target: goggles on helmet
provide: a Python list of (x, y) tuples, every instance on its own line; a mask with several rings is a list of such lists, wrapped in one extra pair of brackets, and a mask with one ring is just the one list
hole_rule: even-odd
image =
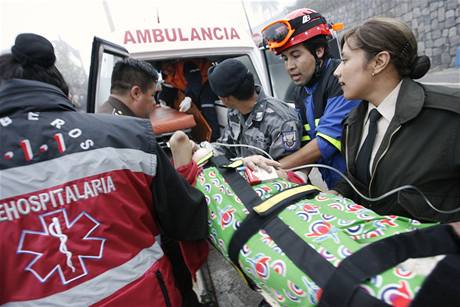
[[(299, 16), (291, 20), (278, 20), (271, 23), (264, 27), (261, 32), (265, 43), (271, 51), (286, 45), (291, 37), (295, 36), (300, 33), (316, 27), (320, 27), (320, 32), (315, 31), (311, 34), (330, 34), (329, 26), (324, 18), (318, 13), (313, 13), (305, 15)], [(308, 39), (312, 37), (304, 37)]]
[(289, 39), (295, 31), (292, 27), (288, 20), (279, 20), (271, 23), (266, 26), (262, 29), (262, 36), (264, 41), (270, 49), (278, 48), (284, 45)]

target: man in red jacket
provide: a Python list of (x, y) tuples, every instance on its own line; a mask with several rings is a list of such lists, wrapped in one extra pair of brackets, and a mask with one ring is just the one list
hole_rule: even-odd
[[(203, 195), (189, 185), (177, 174), (166, 156), (157, 144), (149, 121), (132, 117), (86, 114), (78, 113), (68, 98), (68, 86), (55, 66), (54, 48), (49, 41), (35, 34), (19, 34), (9, 54), (0, 55), (0, 125), (1, 137), (0, 170), (0, 305), (7, 304), (13, 306), (31, 305), (102, 306), (181, 306), (181, 296), (175, 285), (170, 262), (161, 245), (161, 238), (163, 234), (188, 246), (207, 238), (207, 210)], [(195, 265), (204, 260), (194, 257)]]

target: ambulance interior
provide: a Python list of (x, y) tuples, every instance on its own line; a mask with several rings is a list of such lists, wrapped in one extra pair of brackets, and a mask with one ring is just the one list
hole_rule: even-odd
[[(187, 63), (191, 61), (195, 63), (204, 63), (203, 67), (201, 84), (202, 86), (200, 90), (203, 91), (205, 87), (210, 87), (207, 78), (207, 71), (209, 67), (218, 63), (228, 58), (235, 58), (244, 63), (253, 74), (255, 79), (256, 84), (260, 84), (259, 78), (252, 63), (247, 55), (243, 55), (233, 54), (235, 55), (221, 56), (212, 56), (185, 58), (177, 58), (161, 60), (149, 61), (160, 73), (160, 88), (156, 98), (157, 103), (178, 109), (179, 104), (186, 94), (183, 87), (177, 88), (177, 94), (173, 97), (168, 97), (168, 95), (161, 95), (167, 92), (170, 87), (176, 85), (168, 82), (166, 73), (163, 68), (165, 63), (174, 64)], [(213, 135), (220, 135), (220, 133), (225, 127), (227, 115), (227, 108), (214, 93), (212, 101), (216, 112), (218, 126), (214, 125), (214, 126), (205, 118), (211, 129), (213, 128), (219, 130), (217, 133), (213, 133)], [(211, 138), (202, 131), (201, 133), (192, 133), (193, 138), (198, 141), (205, 141), (215, 140), (216, 137)], [(199, 106), (203, 101), (193, 101), (195, 100), (199, 100), (192, 96), (192, 102), (201, 112), (202, 108)], [(201, 122), (195, 117), (196, 125), (206, 125), (206, 123)], [(180, 75), (180, 71), (175, 73)]]
[[(251, 60), (247, 54), (230, 54), (228, 55), (223, 55), (163, 58), (151, 60), (145, 60), (156, 68), (160, 75), (155, 99), (156, 103), (156, 107), (150, 118), (152, 125), (157, 136), (157, 140), (163, 148), (167, 148), (166, 143), (174, 131), (179, 130), (183, 130), (196, 142), (215, 140), (216, 133), (212, 134), (212, 130), (211, 126), (203, 115), (199, 106), (199, 102), (192, 99), (192, 108), (186, 112), (179, 112), (179, 104), (185, 96), (185, 92), (183, 87), (175, 88), (174, 96), (162, 94), (177, 86), (176, 84), (170, 84), (167, 80), (167, 74), (165, 70), (165, 63), (170, 64), (184, 63), (189, 61), (198, 62), (205, 62), (214, 65), (228, 58), (235, 58), (244, 63), (253, 74), (256, 84), (262, 84)], [(102, 64), (98, 75), (97, 84), (95, 91), (94, 104), (88, 104), (89, 112), (97, 112), (100, 106), (106, 101), (110, 94), (110, 79), (114, 64), (124, 57), (108, 53), (104, 53), (101, 60)], [(216, 113), (219, 132), (216, 134), (220, 135), (226, 124), (227, 112), (227, 107), (216, 97), (212, 101), (214, 105)], [(207, 72), (202, 81), (203, 86), (207, 81)]]

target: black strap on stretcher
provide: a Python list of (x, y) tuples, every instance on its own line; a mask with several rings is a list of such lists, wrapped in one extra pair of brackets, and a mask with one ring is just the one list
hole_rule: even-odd
[(258, 195), (240, 174), (236, 170), (230, 161), (224, 156), (211, 157), (211, 162), (218, 168), (220, 172), (232, 189), (242, 202), (249, 211), (255, 206), (261, 203), (262, 201)]
[(230, 240), (228, 250), (229, 258), (235, 265), (239, 267), (238, 260), (239, 253), (245, 243), (255, 234), (266, 226), (272, 219), (277, 218), (277, 214), (289, 205), (297, 201), (306, 197), (313, 197), (320, 191), (313, 186), (307, 185), (299, 186), (287, 189), (275, 195), (264, 201), (259, 196), (241, 175), (232, 168), (227, 166), (232, 163), (222, 156), (211, 158), (212, 163), (218, 167), (222, 175), (235, 193), (240, 199), (250, 213), (235, 232)]
[(431, 273), (425, 280), (415, 299), (411, 303), (410, 307), (431, 307), (435, 306), (452, 307), (458, 307), (460, 300), (460, 254), (450, 254), (441, 260)]
[(333, 306), (335, 307), (355, 305), (361, 300), (355, 298), (357, 290), (362, 289), (358, 286), (366, 280), (379, 274), (410, 258), (420, 258), (448, 254), (460, 254), (460, 239), (453, 231), (452, 227), (448, 225), (437, 225), (431, 227), (388, 237), (370, 244), (364, 247), (342, 261), (338, 267), (328, 279), (328, 281), (323, 288), (323, 293), (320, 301), (317, 306)]
[(450, 225), (440, 225), (388, 237), (365, 246), (342, 261), (337, 268), (330, 263), (286, 225), (277, 215), (281, 211), (288, 205), (306, 196), (314, 197), (317, 191), (301, 194), (297, 197), (281, 202), (267, 211), (260, 210), (262, 214), (257, 214), (257, 206), (263, 206), (263, 202), (249, 184), (234, 170), (222, 168), (225, 160), (220, 160), (220, 164), (216, 164), (224, 177), (250, 213), (233, 235), (228, 250), (230, 259), (241, 270), (238, 263), (239, 252), (245, 243), (260, 229), (264, 229), (267, 233), (293, 263), (307, 275), (323, 290), (318, 306), (323, 307), (359, 306), (368, 307), (390, 306), (384, 302), (367, 293), (360, 285), (367, 280), (385, 271), (410, 258), (419, 258), (440, 255), (448, 255), (435, 268), (425, 281), (414, 300), (412, 305), (418, 307), (427, 306), (423, 300), (418, 299), (419, 296), (427, 295), (435, 289), (441, 290), (439, 284), (436, 280), (442, 279), (448, 268), (454, 264), (460, 263), (460, 239)]

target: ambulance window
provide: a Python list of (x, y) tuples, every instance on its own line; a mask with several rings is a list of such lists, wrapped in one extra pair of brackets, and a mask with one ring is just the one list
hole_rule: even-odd
[(235, 58), (245, 64), (246, 66), (249, 70), (254, 76), (255, 84), (259, 84), (260, 86), (261, 82), (260, 79), (249, 56), (246, 55), (238, 57)]
[(95, 110), (97, 111), (102, 104), (108, 99), (110, 95), (111, 77), (114, 65), (118, 61), (123, 59), (122, 57), (114, 55), (107, 53), (103, 53), (102, 57), (100, 74), (99, 77), (99, 85), (97, 90), (96, 99), (96, 105)]
[(288, 88), (291, 82), (291, 80), (284, 67), (284, 63), (280, 57), (275, 55), (271, 52), (268, 52), (268, 50), (264, 50), (265, 55), (265, 59), (266, 59), (269, 72), (271, 85), (273, 89), (275, 97), (285, 100), (287, 93)]

